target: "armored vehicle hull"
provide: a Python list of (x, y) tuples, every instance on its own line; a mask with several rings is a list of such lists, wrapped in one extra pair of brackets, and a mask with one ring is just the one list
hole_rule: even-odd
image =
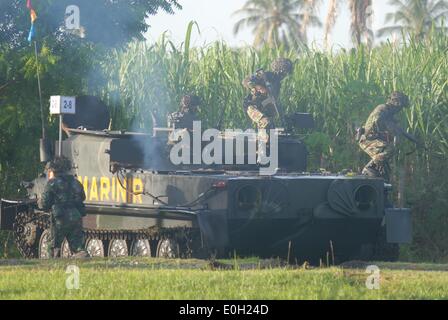
[[(175, 165), (169, 158), (174, 144), (169, 138), (169, 129), (157, 130), (151, 135), (101, 130), (77, 130), (65, 128), (68, 137), (62, 144), (62, 154), (72, 161), (72, 172), (83, 185), (87, 197), (86, 206), (88, 215), (84, 219), (86, 248), (91, 256), (120, 256), (199, 257), (236, 255), (286, 258), (291, 262), (336, 263), (352, 259), (397, 259), (398, 243), (408, 243), (411, 237), (409, 209), (392, 209), (387, 199), (390, 188), (383, 180), (357, 176), (306, 173), (307, 151), (302, 141), (288, 135), (280, 136), (278, 143), (278, 170), (272, 175), (260, 175), (260, 165), (246, 163), (231, 165), (206, 165), (195, 163), (193, 154), (190, 164)], [(43, 189), (47, 179), (44, 174), (26, 185), (29, 198), (17, 201), (1, 200), (0, 229), (13, 231), (17, 245), (23, 256), (30, 258), (48, 258), (47, 251), (50, 222), (49, 215), (39, 210), (35, 202)], [(247, 160), (249, 154), (230, 153), (224, 148), (222, 156)], [(61, 256), (70, 257), (70, 247), (65, 241)], [(222, 134), (223, 141), (231, 141), (232, 151), (235, 137)]]

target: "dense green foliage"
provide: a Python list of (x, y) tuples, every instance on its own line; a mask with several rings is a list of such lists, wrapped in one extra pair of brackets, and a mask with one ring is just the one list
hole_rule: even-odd
[[(388, 44), (369, 51), (363, 48), (329, 54), (311, 50), (299, 53), (282, 49), (232, 49), (224, 43), (215, 43), (205, 48), (189, 48), (189, 34), (182, 48), (177, 48), (163, 37), (157, 44), (132, 43), (126, 48), (107, 52), (85, 45), (75, 48), (77, 55), (65, 48), (58, 51), (44, 46), (41, 50), (42, 77), (45, 102), (53, 94), (77, 95), (87, 93), (101, 96), (110, 107), (113, 116), (112, 127), (116, 129), (127, 128), (149, 131), (151, 124), (149, 112), (153, 107), (164, 113), (176, 110), (181, 95), (186, 92), (196, 92), (205, 101), (200, 114), (207, 126), (215, 126), (224, 111), (223, 128), (246, 128), (252, 126), (241, 106), (245, 91), (241, 84), (242, 79), (259, 67), (268, 67), (271, 60), (279, 56), (287, 56), (296, 62), (294, 74), (285, 80), (281, 100), (288, 112), (299, 111), (313, 113), (317, 121), (317, 130), (306, 138), (311, 152), (311, 170), (325, 169), (337, 172), (347, 168), (358, 173), (368, 159), (359, 149), (354, 137), (355, 129), (363, 123), (373, 108), (384, 101), (386, 96), (393, 90), (402, 90), (410, 95), (413, 104), (402, 116), (402, 125), (424, 142), (427, 149), (414, 150), (414, 145), (403, 142), (393, 164), (394, 169), (393, 182), (405, 204), (413, 208), (415, 227), (415, 243), (401, 252), (405, 258), (435, 260), (448, 256), (448, 244), (446, 232), (448, 228), (447, 202), (448, 186), (445, 171), (448, 158), (448, 61), (447, 57), (448, 39), (444, 34), (435, 34), (423, 42), (411, 40), (400, 47)], [(0, 87), (11, 80), (10, 85), (0, 90), (0, 149), (0, 195), (15, 196), (20, 179), (30, 179), (37, 175), (39, 166), (37, 142), (40, 135), (40, 125), (34, 62), (31, 48), (20, 51), (2, 50), (0, 54)], [(55, 136), (54, 120), (47, 117), (51, 135)], [(191, 23), (189, 33), (195, 27)]]
[[(301, 267), (282, 267), (273, 261), (250, 262), (235, 260), (219, 264), (226, 270), (211, 268), (206, 261), (190, 260), (186, 261), (154, 259), (129, 258), (109, 260), (105, 259), (80, 261), (66, 260), (38, 261), (3, 261), (4, 265), (0, 264), (0, 299), (126, 299), (205, 300), (209, 299), (230, 300), (270, 300), (283, 299), (287, 300), (346, 299), (447, 299), (448, 273), (445, 265), (415, 265), (405, 264), (397, 265), (379, 264), (381, 280), (379, 290), (370, 290), (366, 288), (367, 273), (365, 267), (360, 265), (358, 269), (328, 268), (319, 268), (308, 270)], [(74, 283), (66, 271), (68, 265), (75, 265), (79, 267), (79, 290), (66, 290), (66, 283)]]

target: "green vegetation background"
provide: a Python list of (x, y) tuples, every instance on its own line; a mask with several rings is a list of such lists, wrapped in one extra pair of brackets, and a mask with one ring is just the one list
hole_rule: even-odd
[[(326, 53), (305, 49), (300, 52), (283, 48), (233, 49), (220, 41), (201, 48), (190, 48), (190, 36), (196, 25), (190, 24), (184, 45), (177, 47), (163, 37), (155, 44), (133, 42), (121, 49), (107, 49), (99, 44), (93, 45), (80, 40), (66, 41), (64, 45), (45, 41), (39, 45), (40, 66), (47, 124), (50, 136), (57, 137), (57, 121), (48, 115), (48, 100), (51, 94), (72, 95), (90, 94), (99, 96), (109, 105), (112, 116), (111, 129), (129, 128), (148, 132), (151, 128), (150, 110), (156, 109), (163, 114), (176, 110), (181, 95), (186, 92), (196, 92), (204, 101), (200, 116), (208, 126), (215, 127), (220, 116), (224, 112), (223, 128), (246, 128), (251, 126), (241, 106), (245, 91), (241, 84), (243, 78), (260, 67), (267, 67), (275, 57), (287, 56), (296, 62), (294, 74), (285, 81), (281, 96), (282, 104), (289, 112), (310, 112), (315, 116), (318, 128), (306, 138), (309, 147), (311, 170), (325, 169), (336, 172), (347, 169), (359, 172), (368, 158), (360, 151), (354, 138), (356, 128), (362, 124), (375, 106), (383, 102), (392, 90), (401, 90), (410, 95), (412, 106), (401, 117), (402, 125), (424, 142), (427, 148), (415, 150), (413, 145), (403, 142), (395, 158), (393, 181), (396, 190), (403, 189), (405, 205), (413, 209), (415, 237), (413, 245), (402, 249), (402, 258), (406, 260), (448, 261), (448, 177), (446, 173), (448, 156), (448, 39), (446, 34), (432, 35), (425, 40), (409, 39), (403, 45), (385, 44), (370, 50), (363, 48)], [(9, 84), (0, 89), (0, 196), (16, 198), (21, 194), (18, 190), (20, 181), (34, 179), (42, 169), (38, 156), (38, 140), (41, 136), (40, 117), (35, 61), (32, 46), (12, 49), (4, 45), (0, 47), (0, 87)], [(0, 256), (15, 254), (12, 247), (6, 243), (7, 233), (0, 235)]]

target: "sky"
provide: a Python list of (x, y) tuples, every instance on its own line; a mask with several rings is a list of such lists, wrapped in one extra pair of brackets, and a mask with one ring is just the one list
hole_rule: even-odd
[[(224, 40), (232, 46), (241, 46), (250, 45), (254, 39), (250, 29), (245, 29), (236, 36), (233, 33), (233, 27), (235, 23), (240, 17), (231, 15), (245, 4), (245, 0), (179, 0), (179, 3), (183, 6), (183, 10), (176, 10), (176, 14), (172, 15), (161, 12), (155, 16), (151, 16), (147, 21), (150, 26), (150, 30), (144, 35), (151, 41), (156, 41), (162, 34), (167, 31), (171, 40), (178, 45), (184, 41), (187, 27), (189, 22), (193, 20), (198, 23), (200, 30), (200, 34), (195, 30), (192, 42), (194, 46), (201, 46), (219, 40)], [(333, 47), (341, 47), (348, 48), (352, 46), (349, 30), (350, 30), (350, 20), (349, 9), (345, 2), (340, 7), (340, 14), (331, 37)], [(375, 31), (384, 26), (385, 15), (390, 12), (394, 11), (387, 0), (373, 0), (373, 8), (374, 12), (373, 27)], [(308, 37), (312, 45), (322, 49), (323, 46), (323, 28), (317, 29), (310, 29)], [(319, 16), (323, 24), (325, 20), (330, 0), (323, 0), (320, 11)]]

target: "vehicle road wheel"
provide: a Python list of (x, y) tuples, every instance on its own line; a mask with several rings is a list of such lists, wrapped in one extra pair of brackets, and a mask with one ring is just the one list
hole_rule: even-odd
[(34, 223), (35, 215), (31, 212), (23, 211), (17, 213), (14, 221), (13, 228), (14, 239), (17, 247), (22, 256), (26, 258), (39, 258), (39, 247), (40, 235), (42, 234), (43, 230)]
[(164, 258), (174, 259), (180, 257), (180, 252), (179, 245), (177, 241), (173, 239), (167, 238), (168, 239), (163, 239), (159, 241), (157, 248), (157, 257)]
[(86, 241), (86, 250), (88, 253), (90, 257), (104, 257), (105, 253), (104, 252), (104, 246), (102, 241), (98, 239), (92, 238), (91, 238)]
[(131, 254), (132, 256), (143, 257), (151, 257), (151, 250), (149, 241), (144, 239), (140, 239), (138, 240), (134, 240), (131, 246)]
[(126, 241), (121, 239), (114, 239), (116, 240), (111, 240), (109, 245), (108, 254), (109, 257), (124, 257), (128, 256), (128, 250)]
[(67, 239), (64, 239), (64, 240), (61, 246), (61, 258), (70, 258), (72, 255), (72, 253)]
[(49, 253), (50, 239), (50, 230), (46, 229), (48, 230), (44, 230), (40, 238), (38, 251), (38, 255), (39, 259), (48, 259), (52, 258)]

